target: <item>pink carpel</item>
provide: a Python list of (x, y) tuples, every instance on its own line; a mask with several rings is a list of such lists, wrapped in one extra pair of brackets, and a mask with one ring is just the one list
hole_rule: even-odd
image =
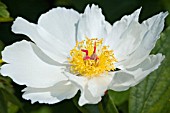
[(94, 49), (93, 53), (90, 58), (92, 60), (98, 60), (99, 59), (96, 53), (96, 41), (94, 44)]

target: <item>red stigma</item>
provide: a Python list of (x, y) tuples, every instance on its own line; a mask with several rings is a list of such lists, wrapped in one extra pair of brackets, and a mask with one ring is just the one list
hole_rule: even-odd
[(86, 60), (90, 60), (88, 59), (93, 60), (98, 60), (99, 59), (97, 55), (96, 54), (96, 41), (94, 44), (94, 48), (93, 53), (89, 58), (88, 54), (88, 50), (82, 49), (81, 50), (81, 51), (86, 53), (86, 56), (82, 59)]
[(81, 51), (86, 53), (86, 56), (82, 59), (87, 60), (91, 58), (88, 56), (88, 50), (86, 50), (82, 49)]
[(93, 53), (96, 53), (96, 41), (94, 44), (94, 49)]
[(88, 56), (88, 50), (86, 50), (82, 49), (81, 51), (86, 53), (86, 56)]

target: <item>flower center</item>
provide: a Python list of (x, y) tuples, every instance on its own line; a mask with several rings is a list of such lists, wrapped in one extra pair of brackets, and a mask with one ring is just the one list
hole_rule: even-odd
[(70, 64), (71, 64), (70, 69), (70, 70), (72, 73), (84, 76), (91, 77), (98, 76), (105, 72), (112, 71), (110, 70), (115, 70), (114, 63), (115, 62), (117, 62), (116, 58), (114, 56), (113, 50), (108, 50), (109, 46), (104, 46), (102, 45), (103, 41), (103, 39), (91, 38), (93, 39), (85, 38), (87, 39), (80, 42), (77, 42), (75, 47), (70, 51), (70, 56), (72, 57), (68, 59)]

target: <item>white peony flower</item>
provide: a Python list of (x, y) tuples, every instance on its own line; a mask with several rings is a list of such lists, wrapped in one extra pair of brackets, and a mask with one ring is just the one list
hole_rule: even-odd
[(79, 90), (82, 92), (78, 102), (80, 106), (87, 104), (95, 104), (101, 101), (101, 96), (109, 89), (116, 91), (124, 91), (137, 84), (153, 71), (158, 68), (164, 58), (162, 54), (158, 53), (157, 55), (149, 55), (151, 51), (154, 47), (156, 42), (159, 38), (164, 26), (164, 20), (168, 13), (160, 13), (152, 17), (141, 23), (138, 22), (139, 13), (141, 9), (136, 10), (132, 15), (121, 17), (121, 20), (116, 22), (112, 25), (107, 22), (101, 10), (98, 6), (92, 5), (90, 8), (88, 4), (83, 14), (80, 14), (74, 10), (62, 8), (55, 8), (46, 13), (41, 15), (38, 21), (38, 24), (31, 23), (20, 17), (17, 18), (12, 26), (12, 31), (17, 34), (23, 34), (29, 37), (33, 42), (24, 40), (13, 44), (5, 48), (2, 52), (2, 60), (7, 63), (1, 67), (1, 75), (11, 77), (13, 81), (21, 85), (25, 85), (27, 86), (23, 91), (23, 98), (29, 100), (33, 103), (35, 102), (52, 104), (74, 97)]

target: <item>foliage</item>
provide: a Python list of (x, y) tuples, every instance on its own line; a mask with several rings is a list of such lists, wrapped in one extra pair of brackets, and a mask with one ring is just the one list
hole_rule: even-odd
[(164, 33), (163, 32), (161, 38), (157, 44), (157, 45), (153, 51), (153, 53), (159, 53), (157, 52), (163, 53), (166, 57), (162, 64), (157, 71), (153, 72), (150, 76), (148, 76), (145, 80), (135, 87), (131, 89), (130, 93), (129, 102), (129, 113), (169, 113), (170, 111), (169, 107), (170, 105), (170, 100), (169, 102), (170, 96), (170, 75), (169, 77), (170, 70), (169, 65), (170, 67), (170, 52), (167, 51), (170, 49), (169, 42), (170, 44), (170, 26), (169, 29), (168, 27)]
[[(86, 105), (82, 107), (77, 105), (79, 94), (71, 100), (66, 100), (62, 102), (58, 103), (54, 105), (47, 105), (35, 103), (33, 105), (28, 101), (23, 100), (21, 96), (21, 91), (23, 88), (23, 86), (19, 86), (13, 83), (9, 78), (0, 76), (0, 113), (56, 113), (57, 110), (61, 113), (82, 113), (80, 112), (87, 113), (145, 113), (170, 113), (170, 73), (170, 51), (170, 27), (166, 27), (166, 29), (161, 35), (161, 37), (152, 53), (163, 53), (166, 57), (159, 69), (150, 74), (147, 78), (138, 85), (125, 92), (118, 92), (110, 91), (103, 97), (101, 102), (97, 105)], [(125, 0), (120, 1), (118, 0), (107, 1), (97, 0), (81, 0), (83, 1), (75, 0), (35, 0), (28, 0), (30, 1), (20, 0), (15, 1), (7, 0), (3, 0), (0, 3), (0, 22), (7, 22), (5, 23), (0, 23), (0, 38), (4, 43), (4, 44), (0, 41), (0, 50), (2, 50), (5, 44), (6, 46), (18, 40), (29, 39), (24, 36), (17, 36), (12, 34), (10, 30), (12, 18), (7, 10), (7, 5), (12, 17), (22, 16), (27, 18), (32, 21), (36, 21), (40, 14), (47, 11), (53, 7), (60, 6), (64, 6), (69, 8), (73, 8), (81, 12), (83, 11), (86, 4), (92, 3), (99, 4), (100, 7), (102, 7), (104, 15), (106, 16), (106, 20), (112, 23), (120, 19), (123, 15), (132, 13), (136, 9), (142, 6), (143, 8), (141, 14), (141, 21), (161, 11), (170, 11), (170, 4), (169, 0), (133, 0), (129, 1)], [(166, 26), (170, 26), (170, 17), (169, 15), (166, 21)]]
[(14, 20), (10, 17), (9, 11), (8, 13), (7, 9), (7, 6), (1, 2), (0, 3), (0, 22), (6, 22)]

